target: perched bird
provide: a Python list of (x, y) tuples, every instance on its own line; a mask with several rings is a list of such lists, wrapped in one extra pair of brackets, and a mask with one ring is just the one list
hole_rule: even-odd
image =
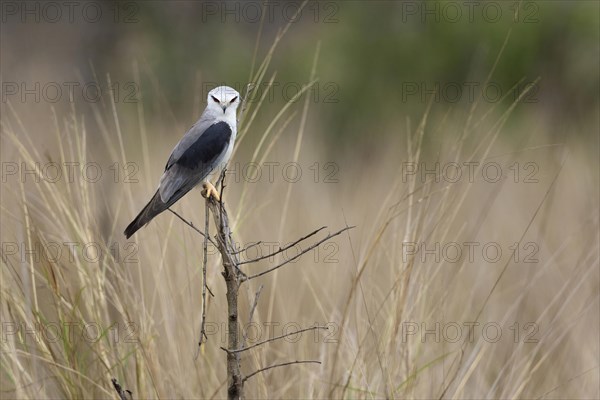
[(222, 86), (210, 91), (207, 98), (207, 105), (199, 120), (189, 129), (173, 150), (167, 163), (156, 193), (135, 219), (125, 229), (124, 234), (128, 238), (159, 214), (167, 209), (197, 185), (202, 184), (204, 189), (203, 193), (208, 199), (211, 195), (218, 200), (219, 196), (217, 191), (210, 181), (214, 176), (218, 176), (228, 161), (232, 152), (237, 131), (236, 122), (236, 110), (240, 103), (240, 96), (238, 92), (230, 87)]

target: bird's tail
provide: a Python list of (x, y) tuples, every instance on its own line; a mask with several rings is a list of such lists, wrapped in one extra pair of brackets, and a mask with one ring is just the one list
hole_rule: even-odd
[(130, 237), (137, 231), (153, 219), (157, 215), (169, 207), (169, 204), (163, 203), (160, 196), (159, 191), (157, 191), (153, 197), (149, 202), (142, 210), (138, 215), (127, 227), (124, 232), (125, 236), (128, 238)]

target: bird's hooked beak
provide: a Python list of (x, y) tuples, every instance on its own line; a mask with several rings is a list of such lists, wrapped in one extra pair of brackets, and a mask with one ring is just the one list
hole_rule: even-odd
[(226, 111), (227, 105), (222, 105), (223, 112), (225, 113)]

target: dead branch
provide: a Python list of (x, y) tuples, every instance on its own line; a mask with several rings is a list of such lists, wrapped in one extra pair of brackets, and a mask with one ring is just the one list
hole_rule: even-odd
[(243, 382), (247, 381), (249, 379), (255, 375), (262, 372), (266, 371), (270, 369), (289, 365), (296, 364), (301, 364), (310, 363), (321, 364), (321, 361), (311, 360), (302, 360), (300, 361), (296, 361), (288, 362), (277, 364), (272, 365), (258, 370), (243, 378)]
[(185, 219), (176, 212), (169, 208), (168, 210), (176, 216), (182, 221), (189, 226), (198, 233), (209, 240), (216, 248), (217, 244), (214, 241), (203, 232), (201, 231), (197, 228), (190, 222)]
[(239, 250), (235, 251), (234, 250), (231, 254), (237, 255), (238, 254), (242, 253), (250, 248), (258, 245), (262, 243), (262, 241), (257, 241), (259, 242), (252, 243), (245, 247)]
[[(190, 222), (185, 219), (176, 212), (172, 210), (169, 208), (168, 210), (175, 215), (182, 221), (185, 223), (206, 239), (209, 240), (216, 248), (216, 243), (208, 236), (203, 232), (198, 229)], [(210, 288), (210, 287), (206, 286), (207, 289), (212, 298), (213, 296), (214, 298), (214, 294)], [(206, 231), (208, 231), (208, 224), (206, 227)], [(205, 247), (205, 254), (206, 252), (206, 245)]]
[[(216, 200), (213, 196), (206, 198), (206, 220), (208, 225), (209, 213), (212, 214), (217, 233), (214, 241), (208, 237), (209, 227), (205, 226), (204, 243), (205, 247), (203, 269), (204, 282), (206, 282), (206, 247), (209, 240), (217, 247), (221, 256), (223, 268), (222, 274), (225, 280), (227, 289), (226, 293), (228, 312), (228, 339), (227, 348), (221, 347), (227, 354), (227, 391), (229, 399), (243, 399), (243, 384), (249, 379), (259, 373), (275, 368), (294, 364), (313, 363), (321, 365), (320, 361), (312, 360), (294, 361), (276, 364), (258, 370), (246, 376), (242, 376), (240, 361), (240, 353), (270, 342), (307, 331), (328, 328), (323, 326), (315, 326), (282, 335), (247, 346), (247, 331), (240, 335), (238, 319), (238, 298), (240, 286), (244, 281), (264, 275), (277, 269), (293, 261), (330, 239), (352, 228), (348, 226), (316, 242), (292, 258), (262, 272), (249, 276), (239, 269), (239, 265), (256, 262), (279, 254), (322, 231), (325, 227), (320, 228), (304, 236), (292, 243), (266, 256), (240, 263), (237, 255), (242, 251), (235, 251), (227, 212), (223, 202), (223, 193), (225, 186), (225, 168), (221, 175), (221, 184), (220, 199)], [(256, 294), (249, 315), (249, 323), (251, 322), (263, 287), (261, 284)], [(205, 336), (203, 327), (205, 319), (205, 289), (203, 286), (203, 304), (201, 333), (199, 349)], [(192, 224), (187, 223), (194, 229), (201, 233)]]
[(297, 244), (315, 235), (322, 230), (326, 228), (326, 225), (316, 230), (288, 245), (283, 248), (280, 247), (278, 250), (270, 254), (263, 256), (250, 260), (240, 262), (239, 265), (257, 262), (274, 256), (278, 254), (282, 253), (289, 249), (293, 247)]
[[(207, 280), (206, 282), (207, 258), (208, 235), (204, 235), (203, 252), (203, 258), (202, 271), (203, 275), (202, 296), (202, 311), (200, 331), (200, 335), (197, 352), (195, 358), (198, 357), (203, 343), (205, 339), (208, 339), (205, 332), (206, 312), (206, 298)], [(208, 204), (205, 204), (205, 232), (209, 233), (209, 209)]]
[(354, 226), (349, 226), (351, 227), (346, 227), (332, 234), (327, 235), (326, 237), (305, 249), (295, 256), (287, 260), (286, 260), (275, 266), (259, 273), (252, 275), (247, 276), (248, 280), (256, 278), (271, 272), (286, 265), (287, 264), (297, 259), (311, 250), (319, 246), (319, 245), (332, 238), (339, 235), (345, 231), (354, 228)]
[[(212, 214), (217, 231), (216, 240), (218, 249), (222, 258), (223, 270), (222, 274), (225, 280), (227, 290), (226, 294), (228, 309), (228, 348), (238, 348), (240, 340), (238, 326), (238, 293), (241, 282), (245, 280), (245, 275), (242, 275), (237, 267), (238, 261), (236, 256), (231, 254), (229, 249), (233, 249), (231, 238), (228, 216), (222, 201), (222, 189), (220, 201), (216, 201), (212, 196), (205, 200)], [(228, 399), (238, 399), (243, 398), (243, 378), (241, 372), (240, 360), (239, 355), (232, 353), (227, 353)]]
[(272, 342), (283, 338), (304, 332), (314, 330), (321, 329), (328, 330), (328, 328), (324, 326), (315, 326), (313, 327), (307, 328), (299, 330), (289, 333), (285, 334), (256, 343), (250, 346), (241, 348), (240, 349), (230, 350), (221, 347), (221, 349), (227, 352), (235, 353), (239, 353), (248, 350), (266, 343)]

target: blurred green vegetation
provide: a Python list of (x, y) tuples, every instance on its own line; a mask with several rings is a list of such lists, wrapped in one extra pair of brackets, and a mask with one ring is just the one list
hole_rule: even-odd
[[(456, 118), (465, 118), (471, 103), (471, 89), (478, 95), (509, 33), (509, 40), (490, 81), (505, 94), (521, 80), (520, 90), (540, 77), (539, 85), (516, 111), (511, 123), (516, 125), (523, 118), (543, 121), (551, 136), (559, 138), (567, 133), (588, 137), (597, 127), (600, 85), (598, 69), (600, 64), (600, 6), (598, 1), (573, 0), (569, 1), (337, 1), (309, 2), (289, 30), (275, 54), (266, 79), (277, 70), (273, 109), (279, 109), (285, 99), (281, 89), (288, 83), (301, 84), (308, 81), (317, 43), (321, 45), (317, 73), (320, 85), (315, 90), (311, 116), (331, 140), (370, 137), (393, 133), (390, 127), (405, 126), (407, 117), (416, 122), (424, 114), (431, 91), (441, 87), (441, 94), (431, 112), (442, 116), (450, 110), (459, 112)], [(249, 82), (255, 46), (260, 32), (256, 62), (262, 61), (278, 31), (284, 28), (300, 2), (276, 1), (263, 8), (265, 20), (262, 25), (256, 14), (263, 1), (236, 2), (198, 1), (105, 3), (128, 12), (131, 4), (135, 4), (133, 23), (88, 24), (60, 27), (38, 24), (38, 37), (30, 25), (27, 32), (34, 44), (44, 41), (48, 55), (64, 45), (66, 38), (80, 40), (77, 60), (65, 59), (65, 66), (90, 77), (93, 64), (101, 77), (110, 73), (114, 81), (131, 82), (134, 60), (140, 64), (145, 103), (157, 96), (149, 88), (160, 90), (163, 104), (168, 106), (178, 121), (188, 121), (201, 111), (206, 91), (201, 89), (201, 82), (223, 83), (240, 88)], [(24, 62), (46, 65), (38, 53), (27, 52), (28, 45), (22, 45)], [(499, 113), (516, 98), (512, 93), (505, 101), (483, 101), (485, 108), (500, 104)], [(3, 68), (4, 79), (11, 79), (11, 68)], [(574, 123), (583, 128), (574, 132), (566, 128)], [(149, 118), (163, 116), (151, 112)]]
[[(491, 80), (505, 95), (520, 79), (525, 84), (540, 78), (538, 86), (517, 114), (534, 112), (548, 119), (548, 127), (565, 120), (594, 119), (598, 107), (599, 3), (595, 1), (477, 2), (468, 7), (462, 2), (350, 1), (307, 5), (298, 21), (293, 24), (274, 62), (280, 84), (307, 81), (317, 41), (322, 45), (318, 64), (319, 88), (319, 117), (333, 137), (375, 135), (402, 116), (418, 119), (426, 107), (427, 93), (439, 86), (443, 91), (433, 110), (441, 113), (471, 101), (466, 81), (471, 83), (478, 95), (509, 32), (510, 37)], [(218, 14), (226, 7), (237, 9), (230, 3), (209, 16), (207, 5), (199, 2), (184, 3), (174, 11), (164, 2), (141, 3), (139, 24), (132, 35), (144, 35), (146, 39), (137, 56), (146, 57), (174, 109), (183, 108), (190, 98), (182, 95), (198, 70), (203, 80), (214, 82), (247, 82), (260, 23), (251, 20), (251, 9), (237, 8), (238, 15)], [(286, 25), (281, 2), (273, 2), (272, 13), (264, 24), (258, 58), (262, 59), (278, 29)], [(413, 83), (419, 87), (417, 95), (406, 92)], [(495, 89), (491, 87), (488, 105), (495, 103)], [(505, 109), (516, 96), (510, 96), (501, 104)], [(518, 5), (520, 14), (513, 14)], [(336, 102), (323, 102), (327, 98)]]

